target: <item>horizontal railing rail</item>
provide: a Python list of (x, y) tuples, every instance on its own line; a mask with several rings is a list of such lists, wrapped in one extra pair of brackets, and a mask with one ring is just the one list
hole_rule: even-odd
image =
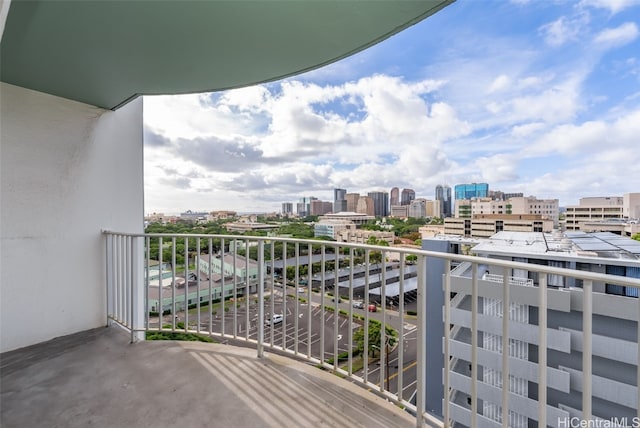
[[(600, 273), (402, 247), (390, 247), (291, 238), (200, 234), (133, 234), (105, 231), (107, 320), (129, 329), (132, 341), (144, 338), (145, 334), (194, 334), (224, 342), (251, 344), (261, 357), (265, 350), (283, 353), (321, 366), (374, 391), (416, 415), (416, 426), (486, 425), (489, 421), (506, 426), (524, 426), (534, 420), (541, 425), (562, 426), (561, 418), (567, 416), (561, 394), (580, 394), (582, 418), (605, 417), (602, 402), (614, 396), (614, 391), (598, 391), (595, 408), (593, 382), (603, 377), (601, 358), (617, 358), (601, 346), (602, 329), (620, 319), (620, 343), (638, 344), (640, 299), (597, 292), (606, 284), (640, 289), (640, 279)], [(570, 278), (582, 287), (561, 289), (546, 286), (550, 275)], [(556, 325), (566, 318), (573, 318), (570, 328), (581, 325), (578, 337)], [(416, 260), (417, 274), (408, 275), (410, 254)], [(624, 407), (639, 417), (637, 399), (635, 405)], [(491, 276), (482, 277), (484, 267), (490, 266)], [(452, 264), (464, 264), (465, 268), (451, 271)], [(522, 275), (537, 277), (536, 286)], [(558, 355), (566, 355), (567, 364), (558, 361)], [(559, 391), (547, 396), (547, 387)], [(549, 383), (548, 372), (558, 377)], [(594, 356), (600, 361), (596, 368), (592, 363)], [(630, 386), (636, 390), (639, 377)]]

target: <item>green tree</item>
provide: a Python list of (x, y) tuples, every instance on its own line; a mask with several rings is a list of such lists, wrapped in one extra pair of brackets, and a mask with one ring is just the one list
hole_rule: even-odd
[[(371, 357), (375, 357), (376, 353), (380, 356), (381, 336), (381, 324), (378, 320), (369, 320), (368, 337), (368, 347), (367, 352)], [(364, 346), (365, 330), (363, 326), (354, 333), (354, 340), (356, 343), (356, 351), (360, 353), (364, 353)], [(390, 348), (393, 348), (397, 342), (397, 331), (389, 326), (385, 324), (385, 334)]]
[(630, 238), (638, 241), (640, 241), (640, 233), (637, 233), (635, 234)]

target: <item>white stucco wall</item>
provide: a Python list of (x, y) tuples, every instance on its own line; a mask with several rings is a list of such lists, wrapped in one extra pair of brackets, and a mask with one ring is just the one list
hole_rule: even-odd
[(100, 232), (104, 229), (140, 233), (143, 229), (143, 176), (142, 99), (134, 101), (114, 112), (6, 84), (0, 83), (0, 346), (2, 352), (106, 324), (104, 240)]

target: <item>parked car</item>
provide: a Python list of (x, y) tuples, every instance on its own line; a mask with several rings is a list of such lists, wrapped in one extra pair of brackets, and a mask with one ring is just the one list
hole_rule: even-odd
[(371, 312), (376, 312), (377, 310), (377, 308), (375, 304), (370, 304), (368, 307), (368, 311)]
[(354, 301), (353, 304), (353, 308), (362, 309), (364, 309), (364, 303), (361, 301)]
[(297, 292), (300, 293), (304, 293), (306, 292), (306, 288), (302, 287), (298, 287)]
[(273, 325), (281, 323), (283, 320), (283, 315), (281, 314), (273, 314), (271, 318), (266, 320), (266, 325)]

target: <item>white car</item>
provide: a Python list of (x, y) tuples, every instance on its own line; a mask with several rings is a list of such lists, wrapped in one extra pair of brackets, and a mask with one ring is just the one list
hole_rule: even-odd
[(266, 325), (273, 325), (281, 323), (283, 320), (283, 315), (281, 314), (273, 314), (271, 318), (266, 320)]
[(306, 288), (302, 287), (298, 287), (298, 290), (297, 288), (298, 293), (304, 293), (306, 292)]

